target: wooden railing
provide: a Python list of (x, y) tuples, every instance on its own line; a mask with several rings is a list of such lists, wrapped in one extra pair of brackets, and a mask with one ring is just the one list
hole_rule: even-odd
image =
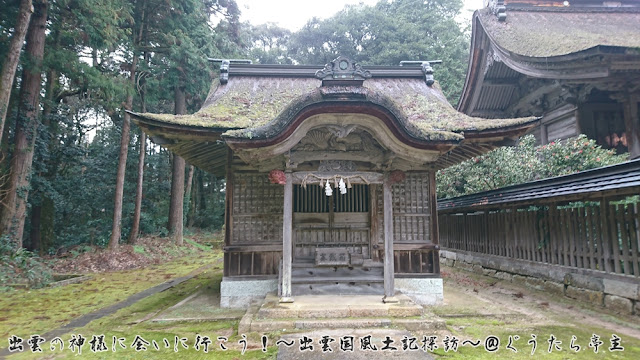
[(640, 278), (640, 199), (635, 195), (640, 193), (640, 162), (635, 161), (589, 172), (551, 179), (443, 201), (439, 205), (439, 231), (441, 248), (449, 250), (460, 250), (583, 269), (595, 270)]

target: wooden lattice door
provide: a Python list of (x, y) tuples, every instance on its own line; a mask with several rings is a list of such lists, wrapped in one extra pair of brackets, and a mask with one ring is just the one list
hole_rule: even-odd
[(315, 257), (316, 248), (321, 247), (346, 248), (350, 254), (361, 255), (365, 260), (371, 257), (370, 248), (371, 244), (369, 202), (369, 186), (358, 184), (347, 190), (347, 194), (341, 194), (336, 189), (332, 196), (326, 196), (324, 191), (319, 185), (307, 185), (305, 189), (299, 185), (294, 185), (294, 212), (293, 255), (296, 262), (311, 262)]

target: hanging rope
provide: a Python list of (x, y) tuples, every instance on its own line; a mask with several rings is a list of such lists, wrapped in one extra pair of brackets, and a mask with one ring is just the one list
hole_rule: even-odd
[(325, 189), (325, 194), (330, 197), (333, 193), (330, 183), (331, 181), (334, 183), (334, 187), (339, 189), (341, 194), (346, 194), (347, 190), (348, 189), (352, 188), (351, 181), (353, 179), (359, 179), (363, 182), (368, 185), (370, 184), (368, 180), (361, 175), (351, 175), (347, 176), (341, 175), (323, 176), (319, 176), (315, 174), (307, 174), (301, 182), (301, 186), (306, 189), (307, 184), (315, 183), (317, 182), (321, 187)]

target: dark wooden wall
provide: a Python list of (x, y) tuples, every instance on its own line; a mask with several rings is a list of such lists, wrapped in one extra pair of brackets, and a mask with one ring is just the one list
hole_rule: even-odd
[[(397, 278), (405, 275), (414, 277), (418, 274), (435, 275), (439, 273), (437, 246), (431, 239), (431, 221), (429, 172), (407, 172), (405, 180), (392, 186), (392, 192), (394, 227), (394, 268)], [(373, 220), (377, 221), (376, 238), (378, 258), (382, 258), (384, 244), (383, 227), (383, 213), (382, 186), (374, 187), (376, 203), (375, 209), (378, 215)]]
[(229, 228), (227, 243), (225, 248), (224, 271), (224, 276), (276, 276), (280, 260), (282, 256), (282, 239), (283, 185), (271, 184), (266, 173), (247, 171), (240, 171), (228, 175), (227, 190), (231, 197), (230, 214), (227, 218)]

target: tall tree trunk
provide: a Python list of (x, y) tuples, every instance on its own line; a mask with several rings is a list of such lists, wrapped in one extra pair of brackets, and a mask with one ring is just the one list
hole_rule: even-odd
[[(37, 251), (42, 255), (47, 248), (53, 243), (55, 234), (54, 230), (55, 206), (50, 196), (46, 193), (40, 193), (41, 201), (37, 204), (33, 205), (31, 211), (31, 224), (30, 239), (32, 251)], [(54, 106), (55, 93), (58, 79), (58, 75), (57, 71), (53, 69), (49, 69), (47, 73), (47, 82), (45, 94), (45, 98), (43, 102), (43, 113), (42, 120), (51, 135), (48, 146), (48, 150), (49, 154), (53, 153), (56, 144), (57, 138), (56, 124), (51, 122), (51, 116)], [(46, 177), (48, 181), (52, 182), (57, 171), (57, 163), (55, 160), (48, 163), (46, 173), (39, 175)], [(55, 33), (54, 47), (59, 46), (59, 32)], [(43, 214), (43, 210), (48, 212)]]
[(194, 165), (189, 165), (189, 171), (187, 176), (185, 194), (185, 210), (183, 222), (189, 224), (187, 220), (190, 212), (192, 203), (191, 198), (192, 198), (193, 180), (195, 169)]
[(187, 227), (193, 227), (194, 225), (196, 212), (198, 208), (198, 201), (199, 197), (198, 193), (199, 185), (198, 183), (201, 179), (199, 175), (200, 170), (194, 167), (194, 170), (192, 182), (192, 186), (190, 194), (190, 198), (189, 211), (187, 215)]
[[(121, 227), (123, 200), (124, 183), (129, 141), (130, 123), (130, 117), (129, 113), (125, 112), (122, 127), (119, 160), (116, 178), (116, 185), (114, 199), (114, 211), (111, 238), (107, 247), (112, 250), (118, 247), (121, 235)], [(131, 110), (133, 105), (133, 93), (136, 87), (136, 76), (138, 57), (136, 48), (140, 43), (145, 21), (146, 1), (138, 1), (136, 4), (136, 13), (140, 15), (139, 29), (134, 27), (133, 36), (133, 47), (132, 51), (133, 55), (130, 72), (130, 91), (127, 97), (125, 106), (126, 110)]]
[[(136, 188), (136, 196), (133, 220), (131, 232), (129, 235), (129, 243), (134, 245), (137, 241), (139, 233), (141, 213), (141, 209), (143, 193), (143, 184), (146, 148), (146, 134), (140, 129), (139, 145), (138, 174)], [(146, 100), (145, 96), (146, 92), (146, 83), (143, 78), (143, 82), (141, 87), (142, 91), (140, 93), (142, 106), (141, 107), (142, 112), (146, 114)], [(145, 52), (145, 62), (148, 62), (148, 56)]]
[(31, 0), (21, 0), (18, 17), (9, 46), (8, 53), (4, 62), (0, 76), (0, 142), (2, 135), (9, 105), (9, 101), (17, 67), (19, 62), (20, 54), (34, 8)]
[[(144, 170), (146, 150), (146, 134), (140, 128), (139, 147), (138, 172), (136, 188), (136, 193), (135, 206), (132, 227), (128, 241), (131, 244), (135, 244), (137, 241), (139, 233), (143, 192), (143, 186)], [(143, 0), (141, 22), (138, 40), (138, 44), (142, 44), (145, 32), (146, 2)], [(144, 77), (142, 77), (140, 91), (141, 105), (141, 109), (143, 113), (146, 113), (146, 82)], [(144, 52), (144, 57), (143, 55), (145, 65), (148, 65), (150, 57), (149, 52)]]
[(35, 142), (37, 135), (40, 99), (42, 62), (45, 43), (48, 0), (39, 0), (35, 2), (35, 10), (28, 28), (26, 50), (30, 66), (24, 67), (20, 92), (20, 102), (16, 125), (13, 157), (12, 155), (8, 192), (4, 201), (6, 207), (0, 222), (2, 234), (10, 237), (16, 249), (22, 248), (22, 241), (28, 196)]
[[(198, 178), (199, 180), (197, 184), (198, 186), (198, 198), (199, 196), (197, 212), (198, 211), (202, 211), (203, 212), (207, 210), (206, 196), (204, 188), (205, 177), (205, 173), (203, 171), (199, 171), (198, 174)], [(209, 187), (215, 187), (216, 185), (215, 181), (210, 181), (209, 183)]]
[[(9, 186), (10, 165), (11, 151), (12, 147), (11, 146), (10, 137), (11, 133), (10, 128), (12, 127), (6, 126), (4, 129), (0, 146), (0, 222), (6, 209), (4, 205)], [(19, 101), (17, 96), (13, 96), (10, 98), (9, 109), (13, 109)], [(14, 83), (12, 92), (18, 88), (17, 83)], [(0, 236), (2, 233), (2, 228), (0, 228)]]
[[(128, 151), (128, 147), (130, 139), (130, 114), (125, 111), (123, 119), (120, 145), (119, 160), (117, 171), (115, 192), (114, 199), (114, 211), (111, 236), (107, 249), (114, 250), (118, 248), (121, 235), (121, 227), (125, 174)], [(130, 78), (131, 87), (130, 92), (127, 96), (125, 108), (131, 111), (133, 102), (133, 93), (135, 86), (135, 77), (137, 65), (137, 54), (134, 49), (134, 55), (132, 60)]]
[(138, 177), (137, 179), (135, 207), (133, 221), (131, 232), (129, 236), (129, 243), (134, 244), (136, 243), (138, 238), (141, 214), (141, 210), (143, 191), (143, 181), (145, 160), (146, 148), (146, 134), (140, 129), (140, 138), (139, 143), (140, 150), (138, 162)]
[[(183, 245), (183, 212), (185, 169), (185, 160), (178, 155), (174, 155), (172, 167), (172, 177), (171, 194), (168, 225), (169, 235), (172, 241), (179, 245)], [(186, 102), (184, 90), (181, 85), (175, 86), (175, 115), (186, 114)]]
[(195, 167), (192, 165), (190, 165), (189, 168), (189, 172), (187, 178), (186, 185), (185, 196), (191, 197), (192, 188), (192, 184), (194, 175)]

